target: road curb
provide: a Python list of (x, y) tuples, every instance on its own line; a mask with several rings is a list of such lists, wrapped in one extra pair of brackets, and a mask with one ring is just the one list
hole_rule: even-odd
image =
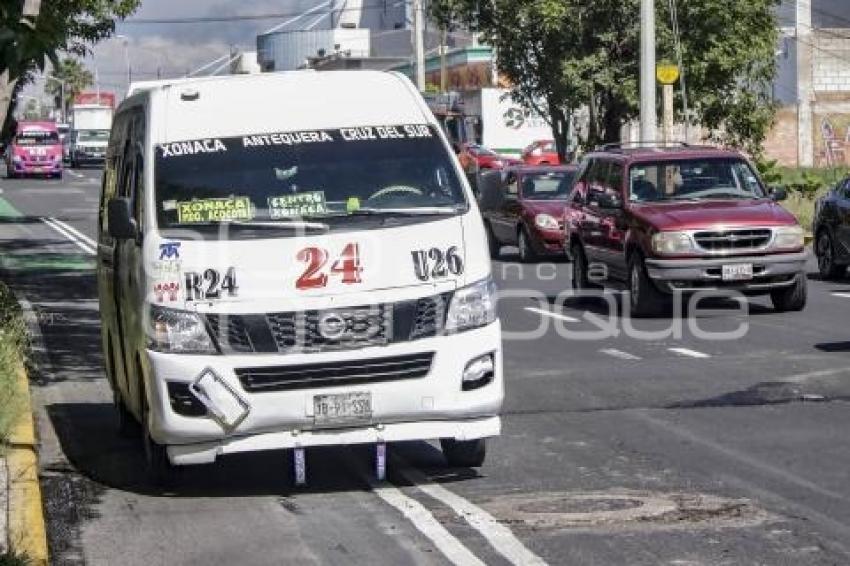
[(37, 445), (28, 379), (25, 369), (21, 364), (17, 372), (17, 382), (23, 401), (23, 411), (9, 438), (9, 448), (6, 460), (9, 492), (8, 497), (8, 540), (15, 552), (28, 558), (32, 566), (48, 566), (48, 550), (42, 498), (38, 475)]

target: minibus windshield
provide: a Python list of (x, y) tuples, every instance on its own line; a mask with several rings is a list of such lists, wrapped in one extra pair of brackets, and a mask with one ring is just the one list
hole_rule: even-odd
[(19, 146), (42, 146), (60, 144), (58, 132), (54, 131), (31, 130), (18, 133), (15, 138), (15, 144)]
[(273, 133), (164, 143), (156, 147), (156, 202), (157, 220), (160, 228), (206, 226), (227, 223), (238, 225), (338, 220), (347, 216), (457, 214), (468, 209), (468, 204), (449, 154), (435, 129), (423, 124), (398, 125)]

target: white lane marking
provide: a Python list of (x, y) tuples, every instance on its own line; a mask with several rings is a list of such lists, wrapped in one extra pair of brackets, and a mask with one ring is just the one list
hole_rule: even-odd
[(619, 359), (626, 360), (631, 360), (635, 361), (640, 360), (643, 358), (641, 358), (630, 353), (615, 349), (610, 348), (598, 350), (602, 353)]
[(487, 540), (493, 548), (512, 564), (516, 566), (545, 566), (546, 562), (523, 545), (507, 527), (498, 521), (486, 511), (440, 485), (432, 482), (417, 471), (410, 468), (401, 468), (400, 474), (422, 491), (429, 496), (449, 507)]
[(66, 231), (64, 228), (57, 224), (52, 223), (50, 219), (46, 218), (41, 218), (42, 221), (48, 226), (75, 244), (86, 253), (91, 255), (95, 255), (95, 249), (93, 249), (86, 243), (70, 232)]
[(373, 485), (373, 492), (386, 503), (398, 510), (413, 524), (416, 529), (429, 539), (446, 558), (453, 564), (460, 566), (485, 566), (484, 562), (479, 559), (444, 527), (421, 503), (405, 495), (397, 488), (388, 484), (383, 483)]
[(578, 319), (564, 315), (552, 312), (544, 309), (540, 309), (531, 307), (526, 307), (525, 310), (529, 312), (535, 313), (554, 318), (567, 322), (580, 322)]
[(685, 348), (668, 348), (669, 351), (683, 356), (701, 359), (709, 358), (712, 357), (708, 354), (701, 352)]
[(845, 298), (850, 298), (850, 293), (842, 292), (833, 292), (832, 295), (836, 297)]
[(86, 235), (75, 228), (64, 222), (59, 220), (54, 217), (48, 217), (52, 222), (62, 227), (69, 232), (73, 234), (85, 242), (92, 247), (97, 248), (97, 242), (92, 238)]
[(84, 177), (84, 175), (75, 171), (68, 169), (64, 170), (69, 174), (79, 179)]

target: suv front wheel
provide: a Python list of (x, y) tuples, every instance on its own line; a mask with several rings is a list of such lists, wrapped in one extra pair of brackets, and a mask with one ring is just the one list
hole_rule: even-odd
[(637, 318), (654, 316), (660, 314), (665, 304), (665, 296), (657, 288), (648, 275), (643, 258), (640, 254), (633, 254), (629, 263), (629, 287), (630, 309), (631, 316)]
[(796, 312), (801, 311), (805, 308), (807, 301), (807, 279), (805, 274), (798, 274), (792, 286), (772, 291), (770, 295), (774, 306), (775, 310), (779, 312)]

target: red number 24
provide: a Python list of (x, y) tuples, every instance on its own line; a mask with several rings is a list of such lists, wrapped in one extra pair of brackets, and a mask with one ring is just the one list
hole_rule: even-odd
[(296, 289), (305, 290), (327, 287), (329, 276), (341, 275), (342, 284), (355, 284), (361, 282), (361, 273), (363, 269), (360, 264), (359, 244), (349, 243), (345, 247), (339, 257), (331, 266), (328, 273), (323, 272), (324, 267), (328, 264), (329, 254), (325, 249), (313, 247), (302, 249), (297, 255), (297, 260), (307, 264), (306, 269), (296, 282)]

